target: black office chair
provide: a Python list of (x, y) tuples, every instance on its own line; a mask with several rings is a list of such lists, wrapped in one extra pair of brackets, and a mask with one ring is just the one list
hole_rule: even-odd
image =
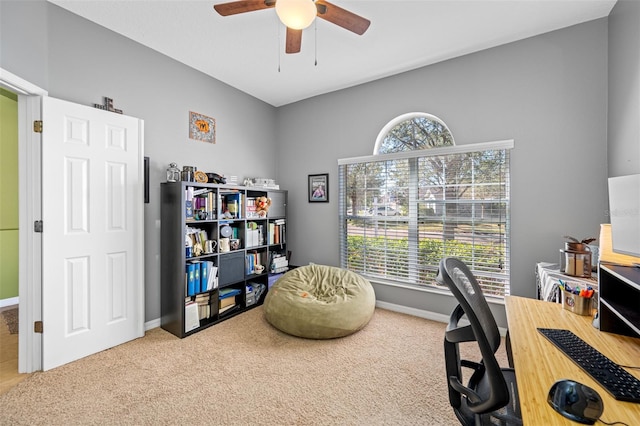
[[(437, 280), (441, 284), (445, 284), (452, 292), (459, 303), (451, 314), (444, 341), (445, 359), (450, 402), (457, 417), (463, 425), (522, 425), (515, 371), (511, 368), (501, 368), (494, 356), (499, 347), (501, 339), (497, 325), (477, 280), (465, 264), (457, 258), (450, 257), (441, 260)], [(468, 361), (460, 358), (459, 343), (476, 341), (482, 356), (481, 362)], [(463, 385), (462, 367), (469, 368), (471, 374), (467, 386)], [(471, 325), (459, 325), (459, 322), (465, 316)]]

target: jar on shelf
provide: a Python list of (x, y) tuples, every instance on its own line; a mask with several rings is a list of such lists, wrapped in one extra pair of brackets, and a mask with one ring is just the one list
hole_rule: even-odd
[(196, 170), (196, 168), (192, 166), (183, 166), (182, 175), (182, 181), (189, 182), (194, 182), (194, 174)]
[(167, 182), (177, 182), (181, 180), (181, 173), (178, 167), (177, 168), (177, 164), (172, 162), (167, 169), (167, 173), (166, 176)]

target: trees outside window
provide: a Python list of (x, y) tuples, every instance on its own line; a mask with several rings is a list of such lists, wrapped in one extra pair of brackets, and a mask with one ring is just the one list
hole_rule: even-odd
[(422, 286), (436, 286), (435, 277), (440, 259), (446, 256), (458, 256), (471, 267), (487, 294), (502, 297), (509, 293), (509, 150), (513, 145), (512, 141), (495, 143), (455, 146), (453, 137), (447, 126), (438, 118), (429, 114), (413, 113), (398, 117), (381, 131), (371, 157), (339, 160), (341, 256), (341, 266), (383, 281)]

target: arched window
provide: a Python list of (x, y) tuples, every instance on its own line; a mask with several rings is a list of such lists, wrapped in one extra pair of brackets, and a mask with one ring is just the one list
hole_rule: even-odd
[(389, 122), (381, 131), (378, 136), (374, 149), (374, 154), (384, 154), (417, 150), (445, 146), (451, 146), (455, 145), (453, 135), (447, 126), (442, 120), (435, 116), (430, 114), (413, 112), (402, 115)]
[(455, 256), (462, 259), (474, 273), (487, 296), (502, 297), (509, 294), (509, 153), (514, 141), (455, 145), (452, 133), (443, 121), (433, 115), (415, 112), (402, 115), (389, 122), (379, 133), (371, 156), (339, 160), (340, 259), (342, 267), (357, 272), (378, 283), (432, 287), (438, 286), (435, 280), (440, 260), (444, 257)]

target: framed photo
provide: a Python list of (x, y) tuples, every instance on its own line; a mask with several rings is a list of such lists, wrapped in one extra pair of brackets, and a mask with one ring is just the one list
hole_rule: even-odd
[(215, 119), (201, 114), (190, 111), (189, 124), (189, 138), (215, 144), (216, 142), (216, 126)]
[(308, 202), (329, 202), (329, 174), (315, 174), (308, 176)]

